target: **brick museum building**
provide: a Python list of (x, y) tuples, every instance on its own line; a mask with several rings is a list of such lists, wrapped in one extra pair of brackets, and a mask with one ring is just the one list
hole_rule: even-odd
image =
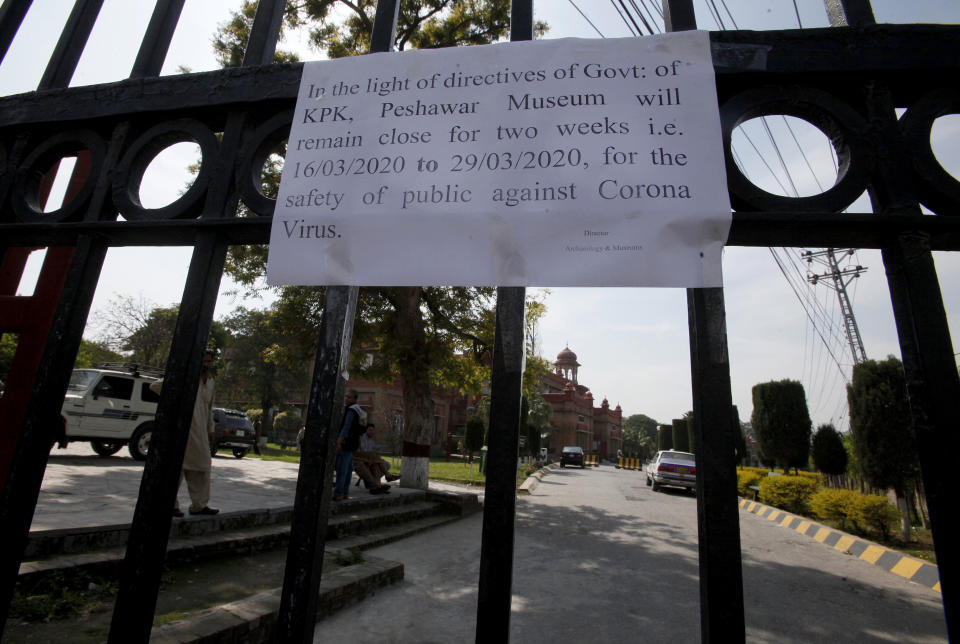
[[(589, 454), (597, 454), (602, 458), (615, 459), (621, 444), (620, 433), (622, 421), (622, 411), (619, 405), (611, 409), (606, 398), (595, 408), (593, 395), (587, 387), (578, 383), (579, 364), (575, 353), (566, 347), (557, 355), (553, 372), (543, 376), (540, 381), (540, 392), (554, 409), (550, 422), (555, 429), (549, 440), (544, 442), (551, 456), (558, 457), (563, 446), (579, 445)], [(358, 390), (358, 403), (367, 412), (368, 420), (376, 425), (375, 439), (387, 452), (399, 453), (403, 424), (403, 407), (401, 385), (399, 381), (387, 383), (351, 378), (346, 386)], [(468, 415), (472, 414), (482, 396), (465, 396), (452, 389), (434, 392), (435, 426), (431, 442), (431, 455), (440, 456), (456, 450), (459, 440), (463, 435)]]

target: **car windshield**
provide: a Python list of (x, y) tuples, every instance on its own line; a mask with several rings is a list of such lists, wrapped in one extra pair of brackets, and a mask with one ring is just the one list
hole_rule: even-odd
[(663, 453), (661, 458), (669, 458), (673, 459), (694, 461), (695, 459), (694, 455), (690, 453), (673, 451)]
[(78, 391), (84, 391), (90, 388), (96, 380), (98, 373), (94, 371), (80, 370), (75, 370), (72, 373), (68, 389)]
[(564, 447), (563, 450), (564, 453), (577, 453), (581, 452), (581, 448), (577, 447)]

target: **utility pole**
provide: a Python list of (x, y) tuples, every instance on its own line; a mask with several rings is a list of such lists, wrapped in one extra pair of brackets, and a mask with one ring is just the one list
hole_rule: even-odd
[[(836, 291), (843, 318), (846, 336), (855, 364), (863, 362), (867, 359), (858, 327), (847, 292), (847, 287), (852, 280), (857, 278), (868, 269), (863, 266), (849, 264), (841, 268), (837, 256), (836, 250), (832, 248), (818, 251), (805, 251), (800, 254), (808, 263), (807, 281), (814, 285), (823, 284)], [(848, 260), (856, 253), (855, 249), (844, 250), (842, 258)], [(827, 269), (820, 274), (814, 270), (814, 263)]]

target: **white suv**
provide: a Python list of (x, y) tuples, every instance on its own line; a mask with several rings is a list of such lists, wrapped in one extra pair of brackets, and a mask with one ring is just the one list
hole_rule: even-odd
[(60, 438), (61, 447), (72, 441), (89, 441), (94, 451), (101, 456), (111, 456), (127, 444), (132, 457), (137, 460), (145, 460), (151, 437), (159, 396), (150, 390), (149, 385), (164, 376), (162, 370), (130, 364), (107, 363), (96, 369), (78, 369), (73, 371), (61, 412), (64, 433)]

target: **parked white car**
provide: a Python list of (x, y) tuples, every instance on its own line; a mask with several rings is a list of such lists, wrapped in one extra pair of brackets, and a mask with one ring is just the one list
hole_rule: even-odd
[(657, 491), (662, 486), (673, 486), (686, 488), (692, 490), (696, 490), (696, 467), (694, 454), (685, 452), (670, 450), (663, 450), (658, 452), (652, 461), (645, 467), (646, 482), (647, 486), (652, 486), (653, 491)]
[(78, 369), (73, 371), (62, 408), (63, 433), (60, 442), (89, 441), (94, 451), (104, 457), (113, 455), (126, 444), (133, 459), (145, 460), (153, 428), (159, 396), (148, 387), (163, 375), (161, 370), (126, 364), (109, 363), (95, 369)]

